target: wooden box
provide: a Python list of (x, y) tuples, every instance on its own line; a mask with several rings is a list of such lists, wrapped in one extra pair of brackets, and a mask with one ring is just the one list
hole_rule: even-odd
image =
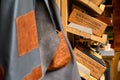
[(88, 0), (94, 3), (95, 5), (99, 6), (103, 1), (104, 0)]
[(88, 56), (78, 49), (76, 47), (74, 50), (74, 55), (77, 61), (88, 68), (90, 71), (91, 76), (92, 76), (99, 80), (102, 75), (106, 69), (106, 67), (105, 67), (99, 63), (97, 62), (93, 59)]
[[(68, 36), (69, 36), (69, 33), (72, 33), (73, 34), (72, 36), (71, 34), (71, 38), (73, 36), (73, 38), (75, 37), (73, 35), (74, 35), (74, 34), (79, 36), (80, 36), (93, 40), (100, 42), (104, 44), (106, 43), (107, 37), (104, 37), (102, 36), (106, 34), (104, 34), (101, 36), (97, 36), (93, 34), (89, 34), (85, 32), (79, 30), (71, 27), (67, 24), (69, 24), (68, 19), (70, 12), (71, 12), (70, 9), (72, 9), (72, 5), (70, 5), (70, 1), (71, 2), (75, 0), (57, 0), (57, 3), (61, 13), (62, 21), (64, 28), (65, 31)], [(74, 45), (74, 42), (72, 42), (72, 45)], [(73, 41), (75, 40), (71, 40), (69, 41)], [(101, 40), (102, 38), (102, 42)]]
[(86, 27), (91, 28), (93, 30), (93, 34), (98, 35), (96, 36), (101, 36), (104, 32), (106, 28), (107, 24), (106, 24), (99, 20), (95, 18), (90, 16), (83, 12), (77, 9), (73, 9), (71, 15), (70, 13), (69, 21), (83, 26)]

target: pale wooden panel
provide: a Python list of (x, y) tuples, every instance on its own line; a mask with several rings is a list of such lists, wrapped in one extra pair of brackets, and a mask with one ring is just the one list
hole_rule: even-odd
[[(77, 1), (81, 2), (86, 5), (93, 10), (100, 15), (102, 14), (104, 10), (103, 11), (103, 6), (101, 10), (101, 7), (100, 7), (96, 5), (92, 2), (88, 0), (79, 0)], [(105, 7), (104, 6), (104, 8), (105, 8)]]
[(103, 1), (104, 0), (88, 0), (94, 3), (95, 5), (99, 6)]
[(107, 35), (105, 34), (101, 35), (103, 36), (101, 37), (94, 35), (89, 34), (76, 29), (72, 28), (68, 26), (67, 25), (66, 31), (71, 33), (74, 34), (79, 35), (77, 36), (82, 36), (89, 39), (100, 42), (104, 44), (106, 43), (107, 39)]
[(90, 28), (93, 30), (93, 34), (95, 34), (99, 36), (101, 36), (104, 32), (106, 28), (107, 24), (106, 24), (103, 22), (95, 18), (88, 15), (81, 11), (77, 9), (73, 9), (71, 15), (70, 13), (69, 21), (77, 24), (83, 26)]
[(91, 36), (91, 35), (87, 33), (81, 31), (70, 27), (67, 27), (66, 30), (67, 31), (71, 33), (75, 34), (79, 36), (84, 36), (82, 37), (89, 38), (90, 40)]
[(94, 36), (96, 35), (91, 35), (91, 40), (97, 41), (102, 43), (105, 44), (107, 40), (107, 35), (105, 34), (103, 34), (102, 37)]
[(68, 8), (67, 4), (68, 6), (67, 0), (62, 0), (62, 10), (61, 8), (62, 16), (62, 21), (65, 31), (67, 26), (68, 13)]
[(90, 74), (97, 79), (101, 79), (100, 78), (104, 72), (106, 68), (107, 67), (105, 67), (97, 62), (93, 59), (89, 57), (81, 51), (83, 49), (78, 50), (80, 49), (74, 48), (73, 53), (74, 51), (74, 55), (77, 61), (86, 67), (90, 70)]

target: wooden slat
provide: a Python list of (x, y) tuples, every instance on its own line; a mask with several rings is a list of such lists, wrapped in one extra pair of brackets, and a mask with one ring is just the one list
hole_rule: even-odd
[(82, 26), (87, 27), (92, 29), (93, 33), (94, 34), (98, 36), (101, 36), (104, 32), (106, 28), (107, 24), (106, 24), (103, 22), (97, 19), (86, 14), (80, 10), (76, 9), (73, 9), (71, 15), (70, 13), (69, 21), (77, 24)]
[(107, 39), (107, 35), (105, 34), (101, 35), (103, 36), (101, 37), (94, 35), (89, 34), (76, 29), (72, 28), (68, 26), (67, 25), (66, 31), (72, 33), (72, 34), (76, 34), (76, 35), (84, 37), (92, 40), (100, 42), (104, 44), (106, 43)]
[(98, 7), (103, 11), (104, 11), (105, 7), (105, 6), (106, 5), (102, 4)]
[(91, 35), (87, 33), (81, 31), (70, 27), (67, 27), (66, 30), (67, 31), (71, 33), (75, 34), (79, 36), (84, 36), (82, 37), (89, 38), (90, 40), (91, 36)]
[(103, 1), (104, 0), (88, 0), (94, 3), (95, 5), (99, 6)]
[(102, 37), (94, 36), (96, 35), (91, 35), (91, 40), (97, 41), (102, 43), (105, 44), (107, 40), (107, 35), (105, 34), (103, 34)]
[(84, 78), (86, 80), (98, 80), (96, 79), (95, 78), (91, 76), (86, 74), (83, 72), (79, 70), (79, 72), (80, 76)]
[[(86, 74), (83, 72), (79, 70), (79, 72), (80, 76), (86, 80), (97, 80), (97, 79), (91, 76)], [(100, 79), (101, 80), (105, 80), (105, 76), (103, 74)]]
[(101, 7), (99, 7), (92, 2), (88, 0), (77, 0), (80, 2), (84, 4), (93, 10), (100, 15), (103, 13), (105, 6), (102, 5), (102, 10)]
[(67, 4), (68, 6), (67, 0), (62, 0), (62, 11), (61, 9), (62, 13), (62, 21), (65, 31), (67, 26), (68, 13), (68, 9)]
[[(78, 50), (80, 49), (74, 48), (73, 53), (74, 51), (74, 55), (77, 61), (86, 67), (90, 70), (90, 74), (97, 79), (101, 79), (100, 78), (104, 72), (106, 68), (107, 67), (105, 67), (97, 62), (93, 59), (89, 57), (85, 54), (82, 52), (82, 49)], [(83, 51), (84, 51), (84, 50), (83, 49)]]

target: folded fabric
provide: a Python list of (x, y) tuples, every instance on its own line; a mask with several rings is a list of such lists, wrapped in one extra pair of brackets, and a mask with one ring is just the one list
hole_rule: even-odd
[[(71, 46), (64, 32), (60, 17), (60, 13), (57, 6), (55, 2), (55, 0), (9, 0), (1, 0), (1, 9), (0, 7), (1, 12), (0, 35), (0, 79), (3, 78), (2, 80), (81, 80), (73, 54)], [(56, 70), (48, 71), (48, 69), (49, 65), (53, 63), (55, 61), (54, 68)], [(59, 52), (58, 48), (62, 49), (65, 53), (63, 53), (63, 57), (60, 59), (61, 56)], [(65, 41), (66, 51), (62, 48), (61, 43), (63, 45)], [(56, 30), (60, 30), (60, 35), (59, 37), (57, 33)], [(63, 43), (60, 37), (61, 36), (62, 38), (64, 35)], [(56, 61), (60, 62), (61, 63), (56, 64)], [(54, 58), (58, 58), (55, 60), (54, 61)], [(61, 65), (64, 61), (65, 63)], [(66, 52), (67, 52), (67, 56), (66, 57)]]

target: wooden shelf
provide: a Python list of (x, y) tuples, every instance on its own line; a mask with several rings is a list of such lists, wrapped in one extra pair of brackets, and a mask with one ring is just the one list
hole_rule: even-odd
[[(120, 37), (120, 21), (119, 23), (120, 19), (119, 16), (120, 18), (120, 0), (113, 0), (112, 4), (111, 2), (108, 1), (110, 0), (105, 0), (109, 2), (108, 5), (106, 2), (105, 4), (106, 6), (105, 7), (110, 10), (109, 11), (108, 13), (113, 11), (113, 13), (112, 16), (111, 15), (112, 14), (105, 16), (107, 17), (111, 17), (114, 16), (113, 17), (113, 24), (111, 25), (110, 23), (110, 26), (115, 26), (113, 27), (115, 32), (115, 33), (114, 37), (115, 35), (114, 45), (116, 50), (119, 51), (120, 51), (120, 44), (119, 46), (120, 42), (120, 39), (119, 41)], [(69, 5), (68, 7), (69, 3), (68, 4), (69, 0), (57, 0), (60, 1), (60, 6), (59, 4), (61, 12), (62, 21), (64, 28), (65, 32), (68, 33), (72, 33), (74, 35), (75, 34), (80, 36), (84, 36), (85, 34), (86, 38), (90, 39), (91, 37), (91, 35), (84, 32), (82, 32), (78, 30), (72, 28), (68, 26), (68, 14), (69, 16), (68, 12), (70, 11), (68, 9)], [(116, 68), (114, 71), (114, 75), (112, 70), (111, 73), (109, 73), (113, 75), (111, 75), (113, 80), (119, 80), (118, 77), (119, 79), (119, 75), (116, 75), (116, 70), (115, 72)], [(103, 56), (104, 60), (105, 59), (111, 60), (113, 56), (109, 57)], [(112, 63), (115, 63), (115, 66), (116, 64), (117, 66), (116, 59), (112, 59), (115, 61)], [(106, 22), (109, 24), (110, 22), (110, 20)], [(115, 68), (110, 68), (113, 70)], [(83, 77), (84, 75), (83, 73), (83, 76), (81, 72), (81, 74)], [(91, 78), (89, 76), (86, 78)]]
[(107, 39), (107, 35), (105, 34), (102, 35), (102, 37), (99, 37), (95, 35), (86, 33), (76, 29), (72, 28), (68, 26), (66, 27), (66, 31), (77, 35), (80, 36), (90, 39), (96, 41), (100, 42), (104, 44), (105, 44)]
[(103, 13), (105, 7), (106, 6), (102, 4), (99, 6), (95, 5), (92, 1), (86, 0), (77, 0), (77, 1), (82, 3), (86, 5), (87, 6), (100, 15)]
[(91, 39), (95, 41), (101, 42), (101, 43), (105, 44), (107, 39), (107, 35), (104, 34), (102, 37), (97, 37), (99, 36), (89, 34), (76, 29), (72, 28), (68, 26), (68, 12), (69, 14), (68, 9), (68, 1), (66, 0), (62, 0), (62, 10), (61, 8), (62, 16), (62, 21), (64, 28), (64, 29), (66, 32), (67, 34), (67, 32), (81, 36), (85, 37), (86, 38)]

